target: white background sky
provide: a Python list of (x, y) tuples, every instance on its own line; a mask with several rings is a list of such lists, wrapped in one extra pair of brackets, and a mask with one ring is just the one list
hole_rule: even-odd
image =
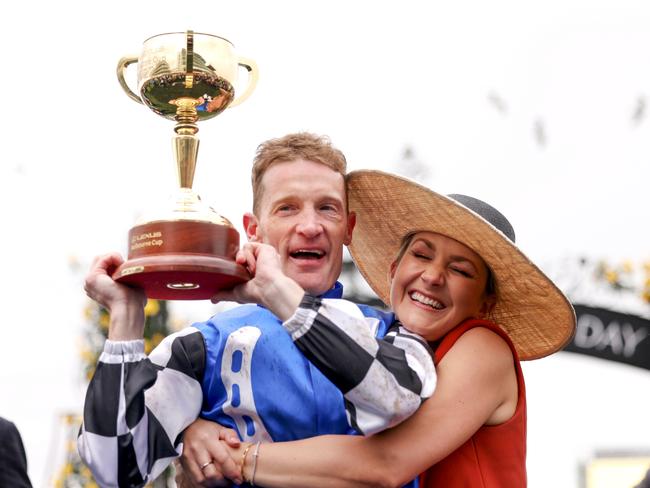
[[(153, 34), (190, 29), (229, 37), (240, 54), (257, 60), (261, 73), (258, 88), (247, 102), (200, 126), (201, 144), (195, 187), (202, 197), (241, 229), (240, 215), (250, 207), (249, 171), (256, 144), (266, 139), (302, 129), (327, 134), (346, 153), (351, 169), (375, 168), (395, 171), (407, 144), (430, 170), (429, 184), (438, 191), (470, 194), (491, 202), (512, 220), (521, 249), (544, 268), (574, 255), (639, 262), (650, 259), (647, 197), (650, 172), (650, 120), (633, 118), (640, 99), (650, 94), (650, 7), (647, 2), (626, 0), (462, 1), (197, 2), (40, 2), (27, 0), (6, 5), (0, 19), (2, 117), (1, 121), (0, 210), (2, 219), (0, 300), (3, 314), (0, 344), (0, 414), (14, 421), (23, 433), (34, 486), (49, 486), (51, 445), (57, 440), (57, 413), (81, 409), (83, 391), (79, 378), (78, 339), (83, 326), (82, 272), (70, 270), (71, 255), (85, 266), (94, 254), (126, 248), (126, 234), (139, 212), (162, 203), (176, 183), (170, 143), (173, 125), (126, 98), (115, 79), (115, 65), (121, 56), (139, 53), (143, 41)], [(650, 372), (565, 353), (525, 365), (529, 403), (529, 487), (579, 487), (579, 466), (601, 450), (650, 450)], [(206, 303), (183, 307), (183, 314), (205, 315)], [(544, 129), (545, 145), (535, 136), (536, 124)], [(501, 99), (506, 109), (500, 111), (489, 97)]]

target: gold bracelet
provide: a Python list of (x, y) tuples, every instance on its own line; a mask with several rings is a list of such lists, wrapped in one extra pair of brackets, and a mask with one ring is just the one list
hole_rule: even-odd
[(241, 470), (240, 475), (241, 473), (241, 477), (244, 482), (248, 482), (248, 481), (245, 477), (244, 472), (244, 468), (247, 454), (253, 445), (253, 443), (249, 443), (247, 447), (245, 449), (242, 456)]
[(259, 454), (259, 451), (261, 443), (259, 440), (256, 444), (255, 452), (254, 450), (253, 455), (253, 462), (252, 475), (250, 481), (251, 486), (255, 486), (255, 476), (257, 468), (257, 462)]

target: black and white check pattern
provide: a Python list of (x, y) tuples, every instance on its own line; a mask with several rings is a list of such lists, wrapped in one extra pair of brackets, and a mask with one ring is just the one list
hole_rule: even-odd
[(437, 378), (430, 348), (421, 337), (408, 331), (396, 321), (383, 339), (376, 338), (377, 319), (365, 317), (354, 303), (340, 299), (323, 299), (305, 295), (296, 313), (283, 324), (300, 350), (316, 366), (343, 392), (346, 402), (346, 408), (350, 424), (363, 434), (372, 434), (400, 423), (415, 412), (423, 400), (433, 394)]
[(164, 339), (148, 358), (144, 355), (144, 340), (116, 342), (107, 341), (87, 393), (84, 409), (84, 420), (78, 440), (78, 449), (82, 458), (91, 469), (96, 480), (103, 487), (141, 487), (158, 476), (181, 451), (180, 434), (199, 415), (203, 398), (201, 384), (205, 362), (205, 349), (203, 337), (197, 329), (190, 327)]

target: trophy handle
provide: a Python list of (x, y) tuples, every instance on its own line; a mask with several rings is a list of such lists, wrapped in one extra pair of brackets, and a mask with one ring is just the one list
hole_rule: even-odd
[(252, 60), (247, 58), (239, 57), (238, 60), (238, 65), (244, 67), (248, 72), (248, 85), (246, 89), (243, 94), (238, 97), (229, 104), (229, 108), (236, 106), (247, 99), (250, 95), (256, 86), (258, 79), (258, 71), (257, 64)]
[(133, 100), (141, 104), (144, 104), (140, 97), (133, 92), (129, 87), (125, 80), (124, 74), (127, 67), (130, 65), (138, 62), (138, 57), (124, 57), (119, 60), (117, 67), (117, 77), (120, 84), (125, 93)]

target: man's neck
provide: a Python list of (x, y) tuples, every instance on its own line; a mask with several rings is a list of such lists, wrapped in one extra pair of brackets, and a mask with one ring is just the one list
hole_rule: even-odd
[(322, 298), (342, 298), (343, 292), (343, 285), (339, 282), (338, 281), (334, 283), (333, 287), (327, 290), (323, 293), (319, 295)]

